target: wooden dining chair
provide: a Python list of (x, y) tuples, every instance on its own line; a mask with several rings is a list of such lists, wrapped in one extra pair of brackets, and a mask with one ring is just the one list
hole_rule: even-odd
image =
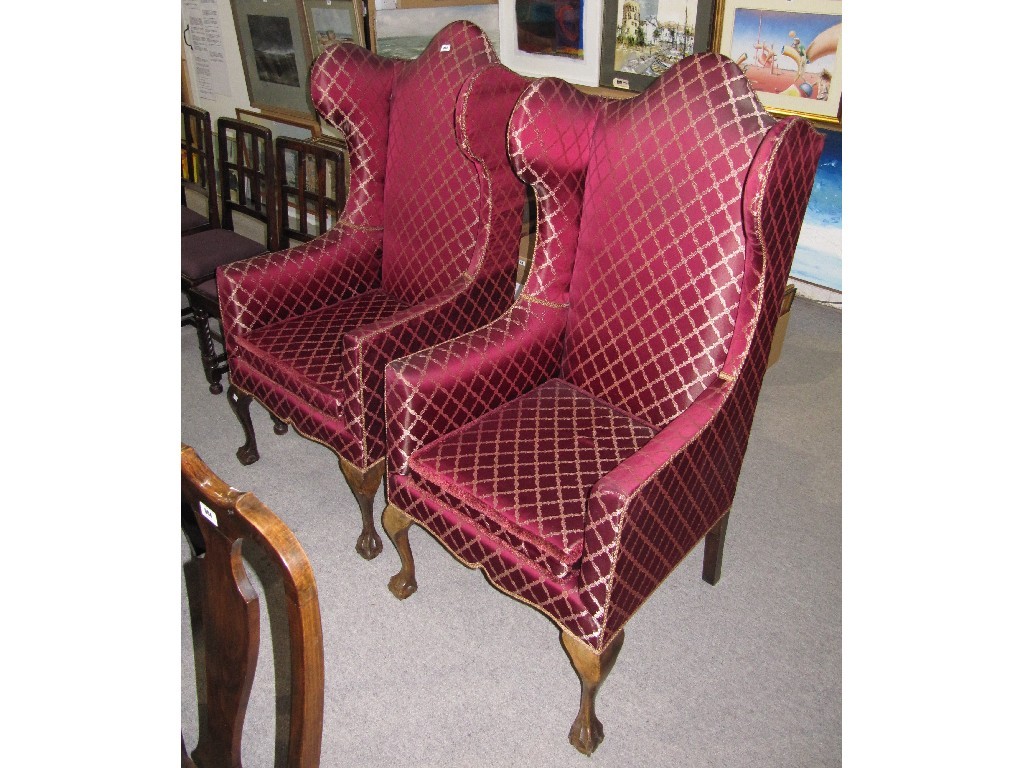
[[(202, 624), (197, 652), (203, 654), (204, 680), (197, 680), (198, 690), (205, 693), (205, 706), (200, 706), (199, 738), (190, 756), (182, 735), (182, 765), (200, 768), (222, 768), (241, 765), (241, 741), (247, 706), (254, 679), (259, 650), (260, 609), (257, 595), (243, 564), (243, 541), (260, 548), (282, 580), (290, 650), (290, 708), (286, 766), (290, 768), (316, 768), (320, 762), (324, 696), (324, 664), (321, 620), (316, 583), (309, 560), (291, 530), (252, 494), (232, 489), (211, 470), (190, 446), (181, 445), (183, 528), (199, 563), (198, 606)], [(190, 516), (193, 524), (183, 525)]]

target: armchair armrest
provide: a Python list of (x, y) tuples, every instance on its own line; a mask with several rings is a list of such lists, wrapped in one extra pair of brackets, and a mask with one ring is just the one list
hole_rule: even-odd
[(586, 530), (580, 581), (581, 598), (602, 624), (602, 640), (612, 636), (730, 507), (735, 491), (754, 409), (742, 407), (744, 383), (718, 380), (706, 389), (686, 411), (672, 421), (636, 453), (599, 480), (588, 497)]
[(416, 449), (531, 390), (557, 374), (564, 327), (564, 309), (521, 300), (488, 326), (393, 362), (386, 369), (386, 402), (389, 472), (406, 473), (409, 457)]
[(257, 328), (323, 307), (378, 286), (380, 281), (380, 232), (341, 224), (309, 242), (286, 250), (269, 253), (226, 265), (218, 269), (217, 283), (226, 350), (230, 356), (236, 348), (236, 338)]

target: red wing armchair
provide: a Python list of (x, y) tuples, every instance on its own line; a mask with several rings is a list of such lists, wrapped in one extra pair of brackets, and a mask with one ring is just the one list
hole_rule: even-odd
[(237, 455), (246, 465), (259, 459), (249, 408), (253, 397), (268, 409), (280, 435), (292, 424), (299, 433), (332, 449), (361, 509), (363, 527), (355, 549), (368, 560), (383, 548), (373, 522), (372, 503), (384, 473), (384, 366), (393, 359), (454, 337), (491, 321), (511, 304), (526, 188), (509, 166), (505, 137), (508, 117), (528, 81), (502, 66), (482, 30), (463, 20), (444, 27), (415, 61), (388, 60), (349, 43), (324, 52), (312, 67), (311, 92), (319, 113), (344, 134), (350, 151), (350, 191), (340, 222), (330, 231), (303, 245), (219, 268), (218, 287), (230, 378), (229, 399), (247, 438)]
[(676, 63), (644, 93), (628, 101), (603, 100), (549, 77), (530, 84), (513, 112), (507, 137), (514, 168), (537, 194), (538, 224), (534, 263), (521, 294), (507, 312), (477, 331), (394, 362), (387, 367), (388, 500), (383, 523), (403, 562), (388, 587), (401, 599), (417, 589), (407, 529), (414, 522), (433, 534), (462, 564), (482, 570), (497, 589), (540, 610), (560, 627), (562, 642), (581, 681), (581, 705), (568, 739), (579, 751), (589, 755), (604, 737), (593, 699), (622, 646), (623, 626), (689, 551), (705, 539), (703, 578), (713, 584), (719, 579), (724, 536), (784, 289), (823, 141), (805, 120), (773, 118), (763, 109), (736, 64), (718, 54), (702, 54)]

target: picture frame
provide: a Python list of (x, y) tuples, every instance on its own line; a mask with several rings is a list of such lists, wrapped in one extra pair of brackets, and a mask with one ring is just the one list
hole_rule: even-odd
[(731, 58), (740, 65), (764, 106), (777, 115), (798, 115), (826, 127), (837, 129), (841, 127), (842, 81), (842, 0), (720, 0), (714, 32), (715, 50)]
[(237, 119), (257, 124), (270, 129), (275, 137), (284, 136), (291, 138), (306, 140), (318, 139), (322, 136), (321, 126), (318, 120), (314, 118), (303, 118), (285, 114), (278, 114), (271, 111), (263, 111), (259, 112), (242, 108), (236, 108), (235, 111)]
[(379, 8), (370, 0), (369, 5), (370, 25), (370, 49), (381, 56), (408, 60), (416, 58), (439, 31), (453, 21), (461, 19), (469, 20), (481, 28), (487, 35), (496, 52), (499, 48), (498, 5), (494, 2), (476, 3), (472, 5), (448, 3), (442, 0), (428, 7), (409, 7)]
[(297, 117), (316, 117), (309, 93), (309, 73), (312, 61), (310, 43), (304, 14), (299, 0), (230, 0), (250, 104), (254, 108)]
[(362, 0), (301, 0), (310, 48), (312, 63), (330, 44), (338, 42), (352, 42), (361, 47), (368, 47), (364, 30), (363, 7)]
[(396, 5), (398, 9), (422, 8), (434, 8), (446, 6), (454, 6), (479, 5), (488, 4), (497, 5), (498, 0), (396, 0)]
[(600, 86), (642, 93), (670, 65), (686, 55), (708, 51), (711, 47), (715, 0), (605, 0), (600, 73)]
[[(504, 65), (527, 77), (555, 76), (577, 85), (598, 86), (600, 77), (602, 14), (604, 0), (579, 0), (575, 8), (579, 18), (582, 55), (578, 57), (524, 50), (520, 45), (520, 17), (528, 19), (531, 0), (499, 0), (500, 59)], [(550, 0), (539, 0), (542, 4), (551, 5)]]

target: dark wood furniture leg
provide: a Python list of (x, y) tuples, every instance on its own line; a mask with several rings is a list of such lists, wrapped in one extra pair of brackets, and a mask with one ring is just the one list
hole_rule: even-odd
[(196, 306), (193, 309), (193, 318), (197, 333), (204, 372), (209, 383), (209, 391), (213, 394), (219, 394), (224, 390), (221, 381), (223, 370), (220, 366), (222, 361), (219, 356), (214, 345), (214, 338), (209, 324), (210, 316), (203, 308)]
[(237, 459), (244, 465), (250, 465), (259, 459), (259, 455), (250, 410), (252, 396), (237, 389), (230, 383), (227, 395), (230, 406), (241, 424), (247, 441), (236, 452)]
[(408, 530), (414, 521), (404, 511), (388, 503), (383, 513), (382, 520), (386, 532), (397, 550), (401, 560), (401, 569), (389, 580), (388, 587), (392, 594), (400, 600), (404, 600), (415, 592), (418, 586), (415, 577), (415, 565), (408, 537)]
[(710, 585), (716, 585), (721, 577), (725, 538), (730, 510), (711, 529), (706, 536), (705, 543), (702, 579)]
[(375, 527), (372, 508), (375, 495), (380, 486), (385, 470), (385, 462), (381, 460), (366, 470), (360, 469), (346, 460), (339, 458), (339, 465), (344, 476), (358, 503), (362, 518), (362, 531), (357, 540), (355, 550), (366, 560), (373, 560), (383, 549), (382, 541)]
[(283, 435), (287, 433), (288, 429), (288, 424), (284, 421), (280, 419), (274, 414), (270, 412), (270, 415), (274, 425), (274, 433), (277, 435)]
[(614, 665), (624, 640), (624, 634), (622, 630), (600, 654), (564, 630), (561, 635), (561, 642), (574, 667), (581, 684), (580, 709), (569, 733), (569, 742), (581, 753), (588, 756), (594, 752), (603, 740), (604, 736), (603, 727), (595, 713), (595, 701), (596, 693)]

